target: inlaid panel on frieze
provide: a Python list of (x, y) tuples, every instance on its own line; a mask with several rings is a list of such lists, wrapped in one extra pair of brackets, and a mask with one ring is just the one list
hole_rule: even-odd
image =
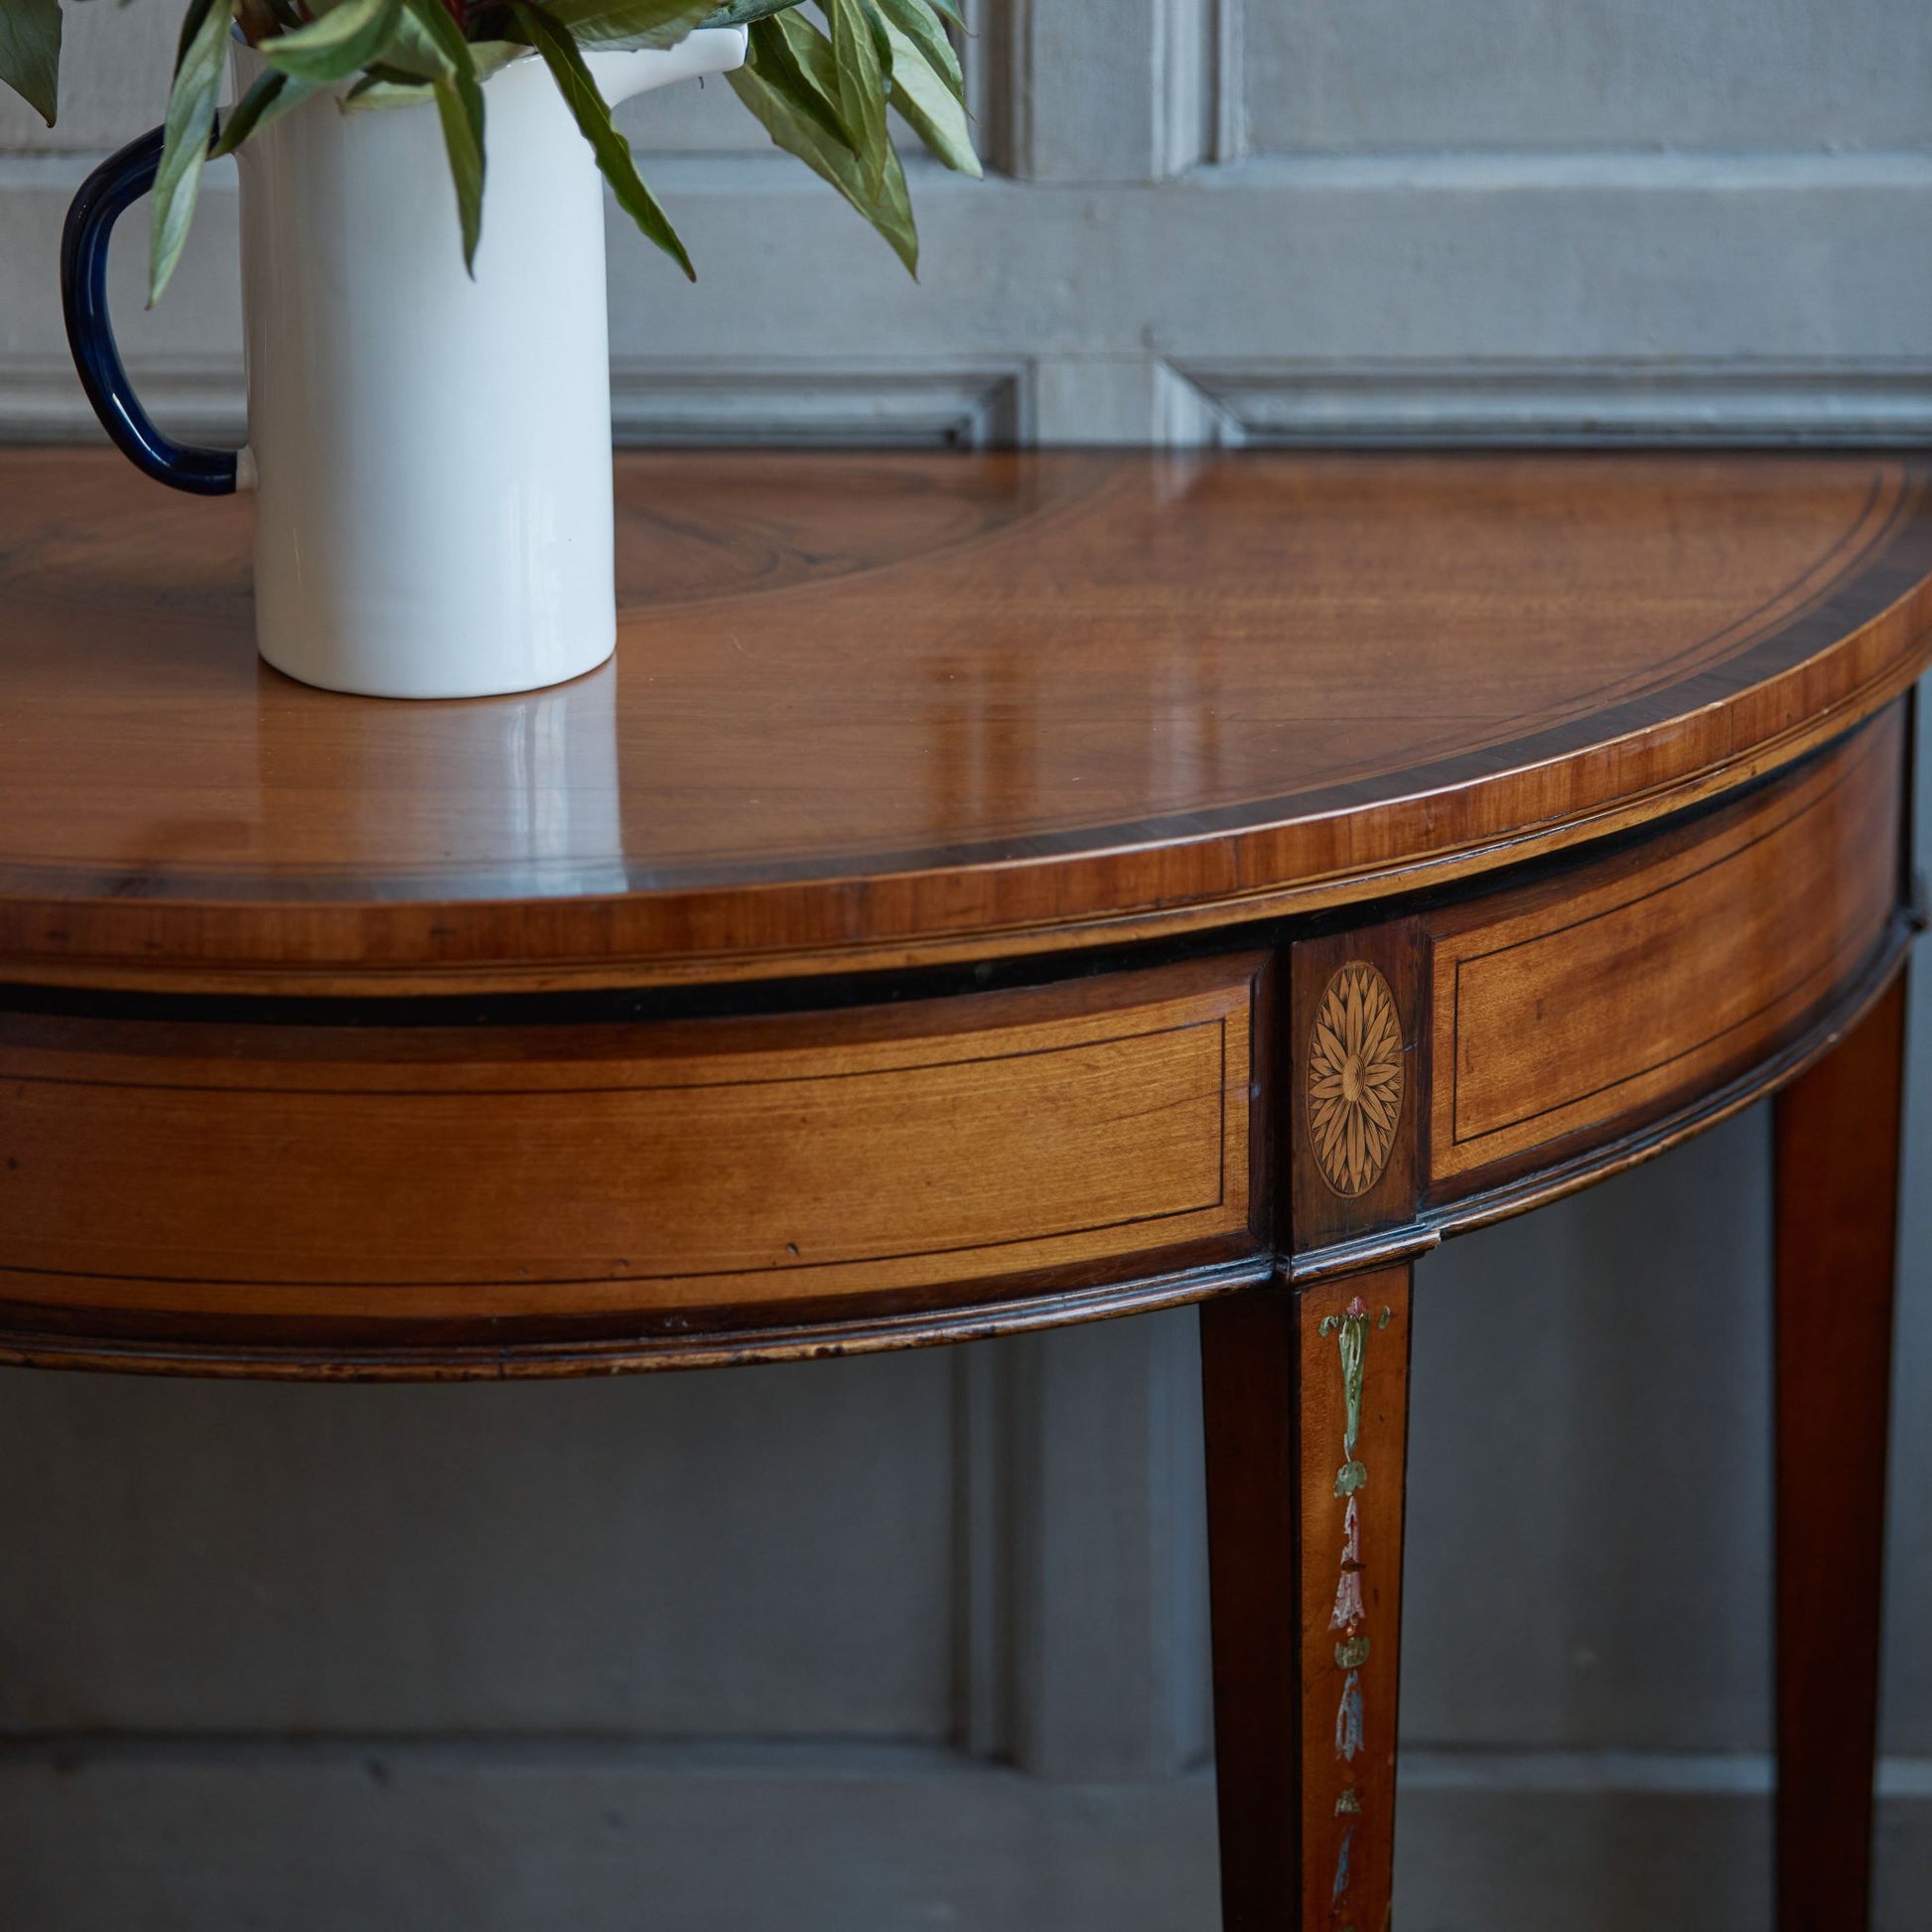
[(1420, 930), (1411, 919), (1301, 941), (1292, 949), (1289, 1051), (1291, 1146), (1288, 1164), (1293, 1247), (1297, 1253), (1409, 1220), (1415, 1205), (1419, 1101), (1426, 1089), (1418, 1071), (1419, 1022), (1423, 1008), (1418, 971)]

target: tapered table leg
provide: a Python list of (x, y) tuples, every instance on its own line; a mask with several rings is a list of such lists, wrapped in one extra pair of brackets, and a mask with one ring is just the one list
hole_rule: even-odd
[(1390, 1909), (1411, 1277), (1402, 1268), (1294, 1293), (1270, 1288), (1202, 1305), (1202, 1325), (1223, 1924), (1228, 1932), (1384, 1932)]
[(1776, 1860), (1779, 1932), (1851, 1932), (1868, 1925), (1887, 1425), (1902, 1076), (1904, 982), (1901, 978), (1852, 1035), (1777, 1097), (1775, 1120), (1776, 1259)]

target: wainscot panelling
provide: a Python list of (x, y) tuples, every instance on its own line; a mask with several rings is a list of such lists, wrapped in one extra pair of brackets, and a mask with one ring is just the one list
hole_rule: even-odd
[(8, 1376), (0, 1406), (0, 1463), (14, 1472), (0, 1497), (0, 1732), (385, 1733), (440, 1737), (576, 1733), (948, 1740), (953, 1726), (954, 1626), (952, 1371), (944, 1355), (828, 1365), (824, 1380), (792, 1369), (570, 1388), (415, 1389), (131, 1384), (93, 1377)]
[(1325, 0), (1244, 0), (1247, 107), (1257, 147), (1287, 152), (1613, 149), (1756, 152), (1917, 149), (1926, 145), (1932, 81), (1932, 18), (1908, 0), (1604, 0), (1584, 7), (1555, 0), (1462, 0), (1433, 7), (1414, 0), (1360, 0), (1342, 11)]
[(1207, 1612), (1199, 1360), (1192, 1312), (1111, 1324), (1091, 1333), (1052, 1333), (1020, 1343), (1006, 1415), (1010, 1525), (1004, 1612), (1009, 1632), (1007, 1759), (1040, 1777), (1103, 1782), (1169, 1777), (1202, 1761), (1211, 1749), (1206, 1640)]
[[(149, 3), (139, 7), (73, 5), (63, 9), (63, 65), (59, 120), (49, 130), (35, 112), (9, 90), (0, 88), (0, 153), (86, 153), (114, 147), (162, 118), (183, 8)], [(13, 283), (21, 271), (11, 256), (0, 256)]]
[[(699, 370), (705, 381), (680, 407), (676, 435), (732, 441), (822, 435), (828, 405), (810, 392), (820, 372), (863, 441), (870, 374), (889, 414), (894, 389), (967, 372), (1015, 372), (1008, 435), (1041, 441), (1349, 440), (1356, 425), (1381, 440), (1395, 417), (1417, 441), (1502, 432), (1511, 440), (1656, 440), (1922, 438), (1932, 415), (1932, 157), (1848, 155), (1791, 159), (1683, 157), (1258, 159), (1146, 187), (969, 183), (914, 164), (927, 268), (913, 284), (818, 183), (778, 157), (666, 156), (651, 174), (699, 254), (695, 289), (614, 222), (611, 247), (614, 352), (627, 382), (663, 389)], [(86, 433), (84, 405), (67, 373), (53, 265), (65, 206), (85, 170), (80, 156), (0, 157), (0, 432), (44, 437)], [(214, 168), (185, 265), (156, 313), (141, 312), (139, 231), (117, 255), (112, 288), (136, 371), (181, 369), (230, 383), (229, 434), (241, 427), (232, 175)], [(788, 291), (780, 306), (754, 293), (775, 283)], [(1196, 392), (1190, 408), (1173, 406), (1174, 384)]]
[[(521, 1389), (249, 1389), (0, 1374), (0, 1924), (45, 1932), (609, 1927), (1157, 1932), (1208, 1923), (1215, 1863), (1206, 1746), (1194, 1345), (1185, 1315), (959, 1352), (628, 1384)], [(979, 187), (913, 164), (926, 266), (914, 285), (823, 187), (771, 152), (721, 85), (636, 103), (625, 124), (700, 262), (695, 290), (614, 221), (611, 296), (619, 434), (664, 442), (1925, 442), (1932, 433), (1932, 14), (1917, 0), (974, 0), (968, 70), (993, 179)], [(1418, 1272), (1399, 1897), (1408, 1932), (1760, 1932), (1768, 1872), (1766, 1126), (1758, 1115), (1536, 1220), (1454, 1243)], [(73, 6), (61, 127), (0, 103), (0, 438), (92, 435), (66, 359), (53, 272), (64, 207), (96, 156), (157, 120), (178, 5)], [(1932, 1617), (1932, 1410), (1896, 1407), (1880, 1887), (1883, 1932), (1917, 1932), (1932, 1885), (1932, 1660), (1910, 1635)], [(242, 428), (232, 174), (215, 167), (191, 252), (159, 312), (141, 313), (139, 221), (127, 222), (113, 277), (129, 357), (171, 425), (231, 441)], [(1932, 1024), (1915, 1032), (1898, 1386), (1932, 1378)], [(1918, 1013), (1932, 1012), (1930, 954), (1914, 966)]]
[[(636, 1928), (782, 1928), (782, 1932), (1197, 1932), (1214, 1924), (1212, 1785), (1199, 1773), (1167, 1783), (1071, 1787), (888, 1746), (796, 1757), (773, 1748), (545, 1744), (470, 1760), (443, 1748), (372, 1739), (310, 1745), (178, 1744), (66, 1750), (58, 1759), (0, 1750), (0, 1870), (7, 1872), (10, 1922), (52, 1932), (314, 1932), (380, 1926), (383, 1932), (636, 1932)], [(1396, 1888), (1401, 1923), (1420, 1932), (1762, 1932), (1768, 1921), (1768, 1766), (1717, 1757), (1653, 1762), (1554, 1754), (1500, 1761), (1405, 1753)], [(1922, 1769), (1888, 1766), (1880, 1794), (1876, 1932), (1921, 1932), (1932, 1871), (1922, 1820), (1929, 1793)]]

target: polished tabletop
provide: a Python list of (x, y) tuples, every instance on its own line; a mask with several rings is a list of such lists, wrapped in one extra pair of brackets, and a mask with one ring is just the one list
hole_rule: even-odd
[(1916, 464), (1872, 457), (1173, 455), (632, 455), (618, 461), (621, 638), (616, 660), (580, 681), (532, 696), (430, 705), (349, 698), (303, 687), (258, 664), (249, 628), (250, 502), (171, 496), (105, 454), (23, 450), (0, 457), (0, 964), (14, 980), (166, 972), (217, 987), (269, 972), (308, 984), (579, 984), (905, 964), (1160, 931), (1393, 893), (1652, 819), (1794, 757), (1890, 701), (1917, 671), (1932, 554), (1926, 476)]

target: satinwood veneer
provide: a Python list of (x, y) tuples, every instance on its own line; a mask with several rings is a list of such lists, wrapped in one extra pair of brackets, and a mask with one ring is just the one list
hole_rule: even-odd
[[(615, 664), (553, 692), (458, 705), (381, 704), (301, 688), (255, 662), (246, 576), (249, 504), (168, 497), (103, 456), (27, 451), (0, 466), (0, 1360), (56, 1365), (317, 1377), (561, 1374), (738, 1362), (944, 1341), (1196, 1301), (1202, 1308), (1225, 1923), (1381, 1932), (1390, 1889), (1412, 1261), (1446, 1236), (1580, 1187), (1777, 1092), (1779, 1898), (1783, 1932), (1863, 1923), (1867, 1887), (1904, 947), (1917, 922), (1904, 826), (1914, 753), (1907, 698), (1932, 632), (1932, 501), (1915, 463), (1792, 457), (633, 457), (619, 463), (621, 640)], [(1830, 1473), (1849, 1452), (1865, 1472), (1853, 1500)]]

